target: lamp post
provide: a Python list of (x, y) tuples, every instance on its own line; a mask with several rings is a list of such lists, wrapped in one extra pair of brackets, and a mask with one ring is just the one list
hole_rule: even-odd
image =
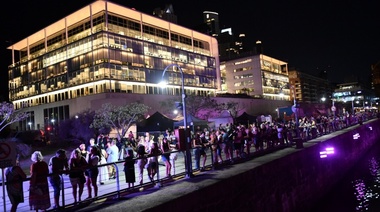
[(180, 66), (176, 64), (169, 64), (164, 70), (162, 76), (162, 80), (168, 68), (173, 67), (177, 67), (181, 74), (181, 78), (182, 98), (182, 108), (184, 120), (184, 126), (186, 143), (185, 160), (186, 174), (186, 178), (190, 178), (193, 177), (192, 170), (192, 166), (191, 153), (190, 149), (191, 143), (190, 138), (188, 134), (187, 123), (186, 103), (186, 96), (184, 86), (184, 75), (182, 70)]
[(335, 111), (336, 113), (335, 101), (336, 100), (332, 99), (332, 105), (331, 109), (333, 113), (334, 120), (335, 122)]
[(294, 105), (292, 106), (292, 110), (295, 114), (295, 120), (296, 124), (295, 122), (296, 137), (299, 138), (299, 131), (298, 126), (299, 128), (298, 112), (299, 109), (297, 105), (296, 98), (296, 91), (294, 86), (291, 86), (291, 87), (293, 91), (293, 99)]

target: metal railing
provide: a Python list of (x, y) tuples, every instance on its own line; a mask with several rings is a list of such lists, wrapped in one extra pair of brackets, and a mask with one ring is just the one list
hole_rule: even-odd
[[(74, 204), (74, 200), (72, 192), (72, 187), (70, 181), (69, 176), (65, 174), (61, 175), (62, 183), (62, 188), (60, 198), (60, 204), (61, 208), (70, 210), (84, 207), (94, 201), (111, 197), (114, 198), (119, 198), (130, 193), (141, 191), (141, 189), (156, 187), (160, 187), (169, 182), (184, 178), (186, 173), (184, 152), (178, 151), (174, 151), (170, 154), (177, 154), (177, 159), (173, 161), (172, 156), (170, 161), (172, 166), (171, 171), (171, 178), (166, 177), (166, 170), (165, 165), (159, 158), (157, 172), (152, 182), (150, 181), (146, 168), (143, 172), (143, 183), (138, 185), (138, 175), (136, 165), (135, 170), (136, 181), (132, 187), (128, 187), (128, 183), (125, 182), (125, 175), (123, 170), (125, 161), (121, 160), (117, 162), (98, 165), (99, 173), (97, 185), (98, 185), (98, 196), (87, 200), (88, 194), (86, 183), (85, 184), (81, 200), (76, 204)], [(18, 205), (17, 211), (30, 211), (29, 201), (29, 185), (30, 177), (29, 177), (23, 181), (24, 198), (24, 202)], [(6, 190), (1, 181), (0, 186), (2, 186), (2, 201), (0, 203), (0, 208), (6, 208), (6, 212), (10, 210), (11, 204)], [(101, 168), (108, 168), (108, 166), (114, 166), (116, 170), (116, 175), (114, 179), (109, 179), (109, 176), (100, 176), (102, 172)], [(212, 153), (211, 149), (207, 149), (206, 154), (207, 154), (206, 167), (209, 170), (213, 168)], [(246, 159), (248, 159), (262, 155), (264, 151), (257, 151), (254, 145), (251, 145), (251, 152)], [(285, 145), (265, 146), (271, 153), (273, 149), (290, 147), (295, 144), (293, 142), (292, 145)], [(51, 203), (51, 207), (47, 210), (53, 210), (54, 203), (53, 198), (53, 189), (49, 184), (49, 188)], [(99, 178), (107, 179), (104, 184), (100, 184)], [(326, 134), (334, 132), (335, 130), (326, 132)], [(194, 167), (195, 160), (193, 160), (192, 167)], [(194, 174), (200, 170), (193, 170)], [(5, 168), (1, 170), (5, 173)], [(5, 176), (3, 172), (1, 176)], [(358, 123), (352, 123), (353, 125)], [(135, 157), (133, 160), (137, 160)], [(322, 136), (322, 134), (317, 136)]]

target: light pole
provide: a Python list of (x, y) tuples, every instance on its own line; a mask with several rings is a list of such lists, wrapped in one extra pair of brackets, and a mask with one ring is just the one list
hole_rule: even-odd
[(181, 74), (181, 78), (182, 98), (182, 108), (184, 120), (184, 126), (186, 143), (185, 160), (186, 174), (186, 178), (190, 178), (193, 177), (192, 170), (192, 166), (191, 153), (190, 149), (191, 143), (190, 138), (188, 134), (187, 123), (186, 103), (186, 96), (184, 86), (184, 75), (182, 70), (180, 66), (176, 64), (169, 64), (164, 70), (162, 76), (162, 81), (164, 78), (164, 76), (168, 68), (173, 67), (177, 67)]
[(296, 98), (296, 91), (294, 86), (291, 86), (291, 87), (293, 91), (293, 99), (294, 105), (292, 106), (292, 110), (295, 114), (295, 120), (296, 124), (295, 122), (296, 137), (299, 138), (299, 131), (298, 126), (299, 128), (298, 112), (299, 109), (297, 105)]
[(336, 100), (332, 99), (332, 105), (331, 109), (333, 113), (334, 120), (335, 122), (335, 113), (336, 109), (335, 105), (335, 101)]

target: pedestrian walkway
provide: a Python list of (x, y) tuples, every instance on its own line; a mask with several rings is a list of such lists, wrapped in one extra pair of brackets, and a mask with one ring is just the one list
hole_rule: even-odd
[[(142, 192), (135, 191), (123, 193), (120, 198), (112, 197), (87, 204), (81, 208), (76, 210), (81, 212), (100, 211), (126, 211), (130, 212), (141, 211), (193, 211), (204, 211), (207, 206), (201, 205), (198, 210), (196, 204), (202, 201), (205, 205), (210, 204), (217, 204), (215, 198), (208, 201), (207, 188), (218, 186), (220, 191), (223, 192), (222, 182), (229, 179), (270, 162), (279, 160), (283, 157), (303, 150), (293, 146), (286, 148), (281, 148), (259, 156), (250, 158), (239, 163), (231, 164), (226, 164), (219, 169), (215, 170), (210, 169), (208, 172), (196, 172), (194, 178), (180, 178), (169, 182), (163, 183), (161, 187), (152, 187), (147, 189)], [(304, 148), (307, 148), (329, 139), (351, 130), (351, 126), (349, 128), (316, 138), (304, 143)], [(217, 211), (232, 211), (234, 209), (222, 208)], [(210, 207), (209, 211), (214, 211), (218, 206), (214, 205)], [(223, 184), (228, 189), (232, 189), (227, 185)], [(214, 197), (218, 195), (211, 195)]]
[[(70, 181), (67, 175), (63, 175), (64, 182), (63, 199), (64, 203), (60, 204), (67, 210), (84, 211), (90, 211), (101, 210), (106, 207), (107, 212), (111, 208), (117, 211), (121, 210), (136, 211), (146, 210), (171, 199), (177, 197), (187, 194), (192, 191), (206, 187), (226, 177), (231, 176), (251, 167), (252, 168), (264, 162), (272, 157), (279, 157), (279, 154), (287, 154), (293, 151), (298, 151), (294, 146), (290, 148), (286, 146), (278, 146), (278, 147), (264, 150), (256, 153), (253, 146), (251, 150), (252, 154), (246, 159), (242, 159), (234, 164), (224, 164), (217, 170), (213, 170), (211, 164), (211, 159), (207, 160), (208, 171), (204, 172), (194, 171), (195, 178), (185, 178), (184, 155), (180, 152), (175, 164), (175, 172), (172, 179), (162, 178), (166, 176), (164, 166), (162, 162), (154, 184), (149, 181), (146, 170), (144, 170), (144, 183), (142, 186), (135, 184), (134, 188), (128, 189), (125, 181), (123, 169), (123, 160), (115, 163), (117, 169), (118, 175), (116, 179), (107, 181), (104, 185), (99, 185), (99, 197), (96, 199), (86, 200), (77, 205), (73, 204)], [(30, 211), (28, 202), (29, 194), (28, 190), (29, 186), (29, 181), (24, 181), (24, 192), (25, 202), (19, 205), (18, 211)], [(343, 132), (344, 131), (322, 136), (305, 143), (305, 145), (322, 140)], [(0, 203), (0, 207), (4, 207), (4, 200), (8, 212), (10, 208), (10, 203), (5, 190), (3, 201)], [(31, 163), (28, 158), (20, 164), (24, 167)], [(85, 188), (81, 199), (87, 199), (87, 188)], [(48, 161), (52, 155), (44, 155), (44, 160)], [(50, 196), (53, 197), (52, 190), (50, 187)], [(207, 158), (211, 158), (209, 150)], [(271, 152), (275, 152), (275, 154), (267, 154)]]

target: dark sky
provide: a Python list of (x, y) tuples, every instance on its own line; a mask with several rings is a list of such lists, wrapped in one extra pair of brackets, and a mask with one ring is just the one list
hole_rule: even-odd
[[(163, 0), (150, 1), (146, 0), (136, 0), (124, 1), (114, 0), (113, 2), (149, 14), (157, 7), (163, 8), (166, 4), (173, 4), (174, 12), (178, 17), (178, 24), (190, 28), (203, 22), (203, 10), (218, 12), (221, 27), (231, 27), (234, 34), (245, 33), (247, 38), (245, 47), (252, 50), (256, 40), (261, 40), (263, 44), (264, 54), (286, 62), (292, 67), (307, 73), (316, 74), (322, 70), (328, 71), (329, 79), (333, 82), (343, 82), (348, 75), (358, 77), (362, 80), (367, 80), (370, 75), (371, 65), (380, 61), (380, 1), (374, 0), (353, 0), (338, 4), (331, 0), (309, 1), (281, 1), (277, 0), (255, 1), (240, 0), (226, 1), (207, 0), (203, 1)], [(1, 81), (7, 81), (7, 67), (11, 62), (11, 51), (6, 49), (11, 42), (17, 42), (29, 35), (38, 31), (71, 13), (93, 2), (89, 0), (64, 1), (42, 0), (15, 0), (7, 2), (7, 7), (3, 8), (1, 27), (3, 31), (0, 36), (1, 40)], [(7, 83), (1, 82), (2, 87), (0, 97), (4, 93)]]

